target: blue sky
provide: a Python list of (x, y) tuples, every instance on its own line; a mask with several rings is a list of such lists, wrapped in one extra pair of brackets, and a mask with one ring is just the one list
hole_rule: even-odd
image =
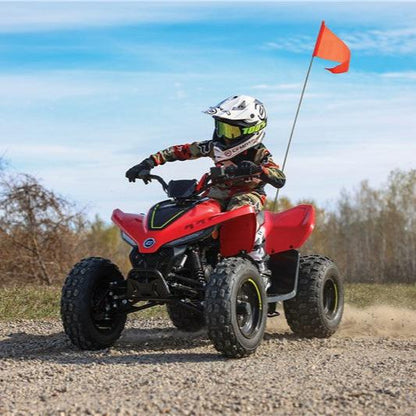
[[(200, 111), (230, 95), (250, 94), (264, 101), (270, 119), (265, 142), (277, 162), (281, 163), (305, 75), (321, 20), (351, 47), (351, 70), (345, 74), (334, 75), (323, 69), (331, 63), (315, 59), (286, 169), (288, 181), (281, 194), (292, 199), (313, 198), (321, 205), (332, 207), (342, 188), (352, 189), (364, 178), (376, 186), (386, 180), (388, 172), (395, 168), (415, 168), (416, 140), (416, 4), (409, 2), (303, 2), (171, 2), (73, 2), (26, 2), (0, 3), (0, 151), (10, 162), (12, 172), (26, 172), (42, 178), (45, 185), (105, 218), (109, 218), (115, 206), (127, 211), (144, 211), (163, 196), (158, 185), (129, 184), (124, 177), (124, 171), (150, 154), (170, 145), (211, 138), (213, 121)], [(154, 171), (168, 178), (198, 177), (211, 165), (208, 160), (171, 163)]]

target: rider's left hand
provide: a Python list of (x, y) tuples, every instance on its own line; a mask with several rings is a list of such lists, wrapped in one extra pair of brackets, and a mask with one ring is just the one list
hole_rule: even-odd
[(145, 184), (146, 184), (151, 181), (148, 177), (150, 175), (150, 171), (151, 167), (147, 164), (144, 162), (134, 166), (127, 171), (125, 175), (129, 180), (129, 182), (135, 182), (135, 179), (140, 179), (144, 180)]

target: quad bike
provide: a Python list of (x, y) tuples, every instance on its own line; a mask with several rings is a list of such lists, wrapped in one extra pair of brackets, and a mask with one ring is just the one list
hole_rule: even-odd
[[(213, 168), (199, 180), (171, 180), (168, 185), (160, 176), (150, 175), (145, 178), (158, 180), (170, 198), (153, 206), (146, 215), (125, 213), (118, 209), (114, 210), (112, 220), (121, 230), (121, 236), (131, 247), (130, 260), (133, 267), (125, 279), (117, 266), (107, 259), (96, 257), (86, 258), (76, 264), (66, 279), (62, 292), (61, 313), (64, 328), (71, 341), (81, 349), (94, 350), (112, 346), (124, 330), (127, 314), (166, 303), (168, 315), (176, 327), (184, 331), (197, 331), (206, 326), (209, 337), (218, 351), (228, 357), (243, 357), (254, 352), (263, 338), (267, 317), (277, 316), (276, 305), (282, 301), (287, 322), (294, 333), (304, 337), (330, 337), (338, 328), (343, 312), (343, 284), (336, 266), (329, 258), (317, 255), (300, 256), (298, 250), (310, 235), (314, 227), (315, 215), (312, 205), (300, 205), (279, 213), (264, 211), (256, 215), (252, 206), (244, 206), (231, 211), (223, 212), (218, 202), (205, 196), (209, 188), (221, 182), (243, 178), (229, 173), (223, 168)], [(258, 267), (248, 254), (252, 251), (257, 228), (261, 225), (265, 228), (265, 245), (271, 277), (267, 278), (259, 273)]]

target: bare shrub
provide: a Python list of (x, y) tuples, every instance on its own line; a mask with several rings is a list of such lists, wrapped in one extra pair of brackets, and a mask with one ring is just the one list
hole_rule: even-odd
[(83, 215), (75, 210), (73, 205), (58, 195), (42, 186), (36, 178), (28, 175), (20, 175), (15, 178), (3, 176), (0, 182), (0, 270), (3, 284), (16, 282), (52, 284), (62, 279), (79, 253), (79, 244), (82, 239), (85, 226)]

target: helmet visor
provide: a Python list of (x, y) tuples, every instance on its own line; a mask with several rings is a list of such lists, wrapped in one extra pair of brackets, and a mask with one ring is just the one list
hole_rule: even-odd
[(232, 125), (219, 120), (215, 120), (215, 128), (217, 136), (221, 138), (225, 138), (230, 140), (238, 138), (242, 135), (242, 131), (240, 127), (238, 126)]

